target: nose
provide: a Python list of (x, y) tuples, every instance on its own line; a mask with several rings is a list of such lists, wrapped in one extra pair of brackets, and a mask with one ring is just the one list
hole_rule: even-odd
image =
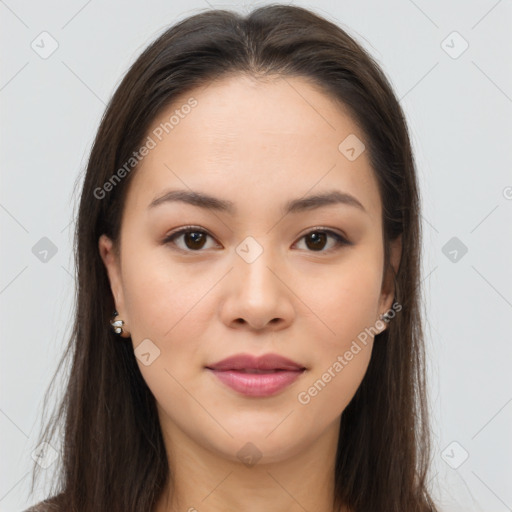
[(293, 320), (295, 314), (292, 299), (293, 293), (287, 284), (286, 276), (281, 266), (277, 264), (276, 260), (270, 257), (269, 252), (265, 251), (254, 261), (248, 262), (236, 255), (233, 269), (224, 281), (225, 294), (221, 312), (223, 322), (231, 328), (254, 330), (278, 330), (288, 327)]

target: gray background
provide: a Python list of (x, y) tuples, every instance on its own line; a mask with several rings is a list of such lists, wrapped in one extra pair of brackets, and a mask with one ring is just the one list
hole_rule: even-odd
[[(434, 448), (432, 487), (447, 511), (512, 511), (512, 378), (509, 369), (511, 361), (512, 279), (511, 265), (512, 239), (512, 69), (511, 62), (512, 6), (510, 0), (462, 2), (396, 0), (329, 3), (317, 0), (301, 3), (341, 25), (377, 58), (393, 85), (408, 118), (418, 166), (423, 204), (424, 250), (423, 271)], [(215, 4), (199, 1), (187, 5), (184, 1), (107, 1), (29, 2), (0, 0), (1, 50), (0, 104), (2, 109), (0, 215), (2, 237), (0, 275), (1, 338), (0, 453), (1, 466), (0, 511), (18, 511), (46, 495), (45, 488), (27, 502), (29, 475), (39, 430), (43, 396), (69, 334), (74, 288), (71, 243), (74, 209), (78, 196), (72, 189), (84, 166), (105, 105), (126, 70), (146, 45), (177, 20), (210, 7), (235, 8), (242, 12), (258, 4)], [(40, 55), (51, 50), (52, 38), (59, 46), (50, 56)]]

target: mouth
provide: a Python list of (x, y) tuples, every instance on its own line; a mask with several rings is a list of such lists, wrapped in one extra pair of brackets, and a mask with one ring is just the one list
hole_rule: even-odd
[(252, 368), (234, 369), (236, 368), (226, 369), (219, 369), (207, 367), (206, 368), (213, 371), (221, 372), (225, 372), (229, 371), (234, 372), (250, 374), (269, 374), (281, 372), (291, 372), (289, 371), (301, 372), (305, 370), (305, 368), (290, 369), (271, 369), (265, 370)]
[(205, 367), (221, 383), (240, 394), (251, 397), (266, 397), (274, 395), (285, 389), (298, 379), (307, 370), (304, 366), (292, 360), (278, 354), (267, 354), (259, 356), (248, 354), (237, 354)]
[(298, 380), (306, 370), (305, 368), (292, 370), (278, 369), (265, 370), (248, 368), (241, 369), (219, 370), (208, 368), (206, 369), (224, 386), (234, 391), (238, 394), (246, 397), (261, 398), (273, 396), (284, 390)]
[(249, 373), (280, 371), (292, 371), (303, 370), (306, 368), (299, 363), (280, 355), (271, 353), (259, 356), (255, 356), (250, 354), (236, 354), (216, 363), (210, 364), (205, 368), (218, 371), (230, 370), (235, 371), (245, 371)]

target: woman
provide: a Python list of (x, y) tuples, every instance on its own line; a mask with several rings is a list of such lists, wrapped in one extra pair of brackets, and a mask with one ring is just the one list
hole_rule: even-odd
[(89, 511), (307, 511), (334, 512), (437, 511), (426, 486), (430, 459), (420, 295), (420, 204), (413, 158), (404, 115), (385, 76), (369, 55), (340, 27), (305, 9), (281, 4), (258, 8), (246, 17), (225, 10), (213, 10), (185, 19), (165, 32), (141, 54), (119, 85), (106, 111), (92, 149), (83, 186), (76, 232), (77, 306), (74, 331), (66, 354), (73, 362), (62, 406), (40, 440), (50, 443), (59, 420), (63, 420), (62, 470), (51, 497), (30, 510)]

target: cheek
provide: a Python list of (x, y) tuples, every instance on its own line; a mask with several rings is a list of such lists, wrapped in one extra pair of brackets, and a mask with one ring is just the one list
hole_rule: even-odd
[(197, 294), (190, 282), (190, 277), (181, 272), (171, 265), (169, 258), (162, 249), (155, 249), (146, 242), (147, 247), (143, 245), (134, 247), (131, 251), (128, 242), (126, 246), (126, 256), (122, 266), (125, 302), (133, 333), (137, 332), (140, 336), (147, 337), (151, 334), (157, 339), (162, 339), (164, 334), (177, 325), (190, 309), (190, 303), (195, 299)]
[[(326, 414), (332, 419), (339, 415), (348, 404), (357, 390), (366, 372), (371, 356), (375, 323), (381, 286), (381, 261), (375, 257), (375, 247), (365, 256), (362, 252), (352, 259), (348, 259), (334, 271), (329, 269), (330, 279), (324, 278), (321, 287), (309, 286), (308, 291), (308, 306), (317, 313), (321, 322), (314, 322), (318, 329), (309, 331), (311, 338), (315, 340), (315, 356), (312, 371), (297, 397), (298, 404), (306, 408), (305, 414), (314, 418), (316, 414)], [(306, 329), (311, 329), (312, 323), (308, 322)]]
[(380, 297), (382, 276), (381, 267), (381, 261), (375, 257), (375, 248), (365, 254), (361, 251), (334, 268), (327, 269), (324, 277), (317, 276), (316, 280), (321, 286), (311, 281), (303, 294), (307, 299), (307, 304), (318, 316), (321, 321), (324, 342), (327, 350), (330, 346), (341, 349), (365, 329), (375, 325), (377, 318), (376, 314)]
[(367, 370), (372, 353), (374, 332), (369, 329), (375, 325), (375, 313), (380, 288), (377, 284), (380, 274), (363, 265), (360, 271), (353, 266), (351, 273), (341, 273), (337, 279), (332, 279), (327, 287), (320, 291), (316, 301), (318, 306), (323, 305), (321, 319), (328, 328), (322, 328), (322, 336), (315, 336), (315, 356), (310, 374), (298, 391), (296, 398), (306, 428), (315, 428), (314, 422), (321, 416), (326, 424), (336, 420), (351, 401), (361, 383)]
[[(204, 329), (207, 313), (202, 306), (201, 298), (212, 287), (204, 280), (200, 280), (196, 286), (191, 285), (191, 273), (177, 272), (163, 258), (148, 251), (147, 256), (122, 263), (125, 276), (125, 300), (134, 351), (143, 341), (151, 354), (151, 362), (146, 366), (141, 358), (137, 358), (137, 363), (144, 379), (160, 406), (172, 416), (178, 411), (182, 414), (197, 414), (194, 400), (190, 400), (189, 392), (195, 396), (197, 392), (195, 379), (202, 364), (206, 362), (201, 359), (201, 347), (204, 342)], [(188, 393), (183, 391), (185, 385)]]
[[(218, 277), (212, 276), (199, 279), (193, 277), (190, 272), (177, 272), (175, 267), (170, 266), (167, 258), (155, 251), (148, 250), (146, 256), (135, 259), (126, 258), (126, 264), (123, 264), (125, 302), (134, 350), (143, 340), (150, 339), (160, 351), (158, 358), (154, 363), (157, 368), (167, 369), (181, 379), (189, 378), (198, 368), (190, 364), (191, 358), (197, 358), (200, 352), (202, 336), (207, 320), (208, 312), (204, 309), (202, 299)], [(148, 369), (140, 364), (142, 373)]]
[[(324, 364), (320, 363), (298, 391), (296, 398), (297, 405), (305, 430), (318, 428), (316, 424), (322, 417), (321, 424), (326, 425), (337, 420), (355, 395), (367, 370), (370, 359), (372, 347), (372, 342), (365, 344), (357, 342), (349, 346), (352, 350), (344, 351), (340, 350), (328, 357)], [(345, 356), (350, 353), (350, 360)]]

